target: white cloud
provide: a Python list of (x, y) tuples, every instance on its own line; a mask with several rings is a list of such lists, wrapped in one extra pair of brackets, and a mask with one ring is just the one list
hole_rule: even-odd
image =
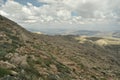
[(61, 0), (37, 0), (40, 2), (51, 3), (49, 4), (53, 3), (56, 3), (60, 1)]
[[(11, 0), (8, 0), (5, 4), (0, 7), (0, 9), (2, 13), (2, 15), (5, 14), (4, 16), (9, 17), (9, 18), (14, 20), (18, 22), (23, 22), (30, 19), (31, 20), (30, 18), (32, 16), (32, 19), (34, 19), (33, 17), (34, 15), (32, 14), (32, 10), (29, 8), (29, 5), (28, 6), (26, 5), (26, 6), (22, 5), (14, 1)], [(3, 13), (4, 12), (4, 13)], [(6, 14), (5, 14), (6, 13)], [(36, 19), (36, 18), (35, 19)]]
[(15, 0), (6, 0), (8, 1), (4, 4), (3, 5), (3, 0), (0, 0), (0, 6), (2, 3), (2, 6), (0, 8), (0, 14), (1, 14), (11, 19), (12, 19), (21, 24), (28, 23), (29, 26), (29, 23), (36, 24), (46, 23), (50, 23), (57, 24), (55, 23), (66, 24), (88, 24), (88, 26), (90, 22), (90, 24), (101, 23), (105, 24), (108, 23), (115, 22), (115, 21), (119, 22), (120, 18), (120, 8), (119, 6), (120, 0), (85, 0), (37, 0), (41, 3), (46, 3), (43, 5), (38, 7), (33, 5), (31, 4), (33, 3), (27, 3), (27, 5), (23, 5), (19, 3), (14, 1)]
[[(48, 9), (46, 8), (42, 8), (46, 11), (47, 10), (49, 9), (50, 10), (49, 14), (52, 15), (51, 11), (53, 10), (53, 11), (55, 14), (53, 15), (56, 15), (55, 10), (59, 10), (57, 12), (58, 17), (64, 16), (62, 17), (64, 17), (63, 20), (66, 16), (68, 17), (69, 15), (69, 19), (71, 17), (74, 18), (71, 16), (70, 16), (71, 14), (71, 12), (76, 12), (77, 14), (77, 16), (81, 16), (82, 18), (87, 20), (87, 18), (91, 18), (91, 21), (93, 21), (92, 19), (96, 18), (99, 19), (98, 22), (101, 18), (101, 20), (104, 19), (108, 19), (110, 17), (115, 17), (111, 15), (108, 14), (113, 13), (117, 13), (113, 10), (118, 10), (120, 9), (116, 9), (119, 7), (120, 0), (112, 1), (114, 0), (103, 0), (105, 1), (97, 0), (75, 0), (77, 1), (71, 0), (37, 0), (44, 3), (49, 3), (45, 5), (49, 7)], [(68, 12), (62, 12), (66, 10)], [(61, 12), (61, 8), (63, 9)]]
[(23, 5), (22, 10), (25, 14), (32, 15), (32, 13), (30, 9), (25, 6), (24, 7)]
[(0, 7), (3, 3), (3, 0), (0, 0)]
[(5, 12), (1, 10), (0, 9), (0, 14), (4, 16), (7, 16), (10, 15)]
[(26, 20), (23, 22), (28, 23), (35, 23), (37, 21), (35, 20)]
[(60, 10), (57, 12), (57, 16), (66, 20), (67, 19), (71, 18), (71, 12), (67, 10), (63, 9), (64, 10)]

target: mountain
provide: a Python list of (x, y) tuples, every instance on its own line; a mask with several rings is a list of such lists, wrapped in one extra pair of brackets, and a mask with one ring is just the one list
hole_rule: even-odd
[(120, 38), (120, 31), (115, 31), (117, 32), (114, 32), (112, 36), (116, 38)]
[(97, 34), (102, 33), (100, 31), (96, 31), (88, 30), (77, 30), (75, 31), (70, 31), (65, 33), (65, 34), (70, 35), (70, 34), (73, 35), (80, 35), (83, 36), (81, 35), (91, 36), (95, 36)]
[(89, 37), (81, 36), (65, 35), (66, 36), (59, 35), (53, 36), (41, 34), (32, 33), (26, 30), (16, 23), (2, 16), (0, 16), (0, 80), (119, 80), (120, 78), (120, 46), (119, 41), (120, 40), (97, 37)]

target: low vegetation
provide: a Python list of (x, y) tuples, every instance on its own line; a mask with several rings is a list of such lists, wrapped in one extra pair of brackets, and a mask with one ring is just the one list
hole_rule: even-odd
[[(120, 78), (120, 41), (119, 39), (95, 37), (90, 37), (82, 36), (80, 37), (71, 35), (63, 36), (58, 35), (54, 36), (50, 36), (41, 34), (32, 33), (24, 29), (12, 21), (7, 19), (4, 17), (0, 16), (0, 68), (0, 80), (111, 80), (119, 80)], [(4, 63), (4, 68), (3, 66)]]

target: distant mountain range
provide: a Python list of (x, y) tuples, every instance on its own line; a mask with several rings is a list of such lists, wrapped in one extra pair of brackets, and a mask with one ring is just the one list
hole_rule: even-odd
[(113, 33), (112, 36), (113, 37), (120, 38), (120, 31), (117, 31)]
[[(115, 38), (95, 37), (89, 37), (92, 35), (97, 35), (102, 32), (96, 31), (85, 31), (71, 32), (75, 34), (73, 35), (50, 35), (34, 33), (30, 32), (26, 30), (16, 23), (2, 16), (0, 16), (0, 80), (120, 80), (120, 40), (119, 38)], [(113, 34), (119, 36), (118, 32)], [(84, 35), (89, 35), (87, 36), (82, 36)]]
[(39, 33), (40, 32), (44, 34), (53, 35), (73, 35), (86, 36), (92, 36), (96, 37), (94, 36), (99, 37), (109, 37), (120, 38), (120, 31), (101, 31), (87, 30), (76, 30), (72, 29), (74, 30), (62, 29), (48, 29), (44, 30), (37, 30), (39, 31), (34, 30), (30, 30), (31, 32), (35, 32)]

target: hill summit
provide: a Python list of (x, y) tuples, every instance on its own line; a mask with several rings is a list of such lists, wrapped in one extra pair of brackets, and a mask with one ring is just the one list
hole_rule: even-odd
[[(16, 23), (2, 16), (0, 16), (0, 80), (119, 80), (120, 78), (120, 45), (118, 44), (114, 44), (100, 45), (96, 44), (97, 41), (102, 40), (100, 39), (105, 40), (105, 38), (89, 37), (82, 37), (69, 35), (65, 36), (58, 35), (54, 36), (32, 33), (26, 30)], [(119, 43), (119, 41), (114, 39), (111, 41), (115, 42), (115, 41)], [(108, 43), (112, 40), (107, 39)]]

